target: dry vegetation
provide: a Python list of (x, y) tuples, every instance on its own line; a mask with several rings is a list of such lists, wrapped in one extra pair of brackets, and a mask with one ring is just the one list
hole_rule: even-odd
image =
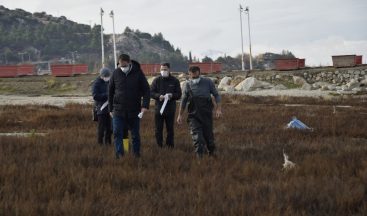
[[(199, 161), (194, 156), (193, 149), (186, 125), (176, 129), (176, 148), (159, 150), (155, 144), (153, 134), (153, 113), (145, 114), (142, 124), (142, 158), (138, 159), (129, 156), (120, 160), (115, 160), (112, 146), (102, 148), (95, 143), (95, 124), (90, 119), (90, 107), (86, 105), (69, 105), (64, 108), (41, 106), (0, 106), (0, 132), (48, 132), (47, 136), (13, 137), (0, 137), (0, 215), (365, 215), (367, 211), (367, 109), (366, 102), (359, 100), (347, 100), (319, 102), (315, 99), (290, 99), (286, 102), (309, 104), (309, 106), (291, 107), (282, 105), (280, 99), (227, 97), (223, 106), (224, 118), (215, 122), (215, 135), (219, 153), (216, 159), (206, 157)], [(315, 132), (303, 132), (283, 129), (288, 121), (295, 116), (313, 128)], [(286, 172), (282, 171), (283, 155), (283, 148), (297, 165), (296, 169)], [(334, 114), (334, 104), (352, 104), (353, 108), (337, 107)]]

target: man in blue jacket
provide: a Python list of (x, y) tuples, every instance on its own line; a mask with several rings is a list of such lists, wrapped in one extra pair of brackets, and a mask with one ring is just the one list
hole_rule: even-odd
[(133, 147), (133, 152), (135, 157), (140, 157), (140, 118), (142, 118), (144, 113), (149, 109), (150, 93), (149, 85), (145, 76), (138, 62), (131, 60), (129, 55), (125, 54), (121, 54), (119, 57), (119, 68), (115, 69), (111, 77), (109, 88), (108, 104), (110, 113), (113, 118), (113, 127), (114, 139), (116, 154), (116, 159), (125, 154), (122, 147), (123, 131), (126, 127), (131, 131), (131, 135)]
[(100, 71), (100, 76), (97, 77), (93, 84), (92, 92), (93, 98), (95, 102), (95, 108), (97, 111), (98, 128), (97, 133), (97, 141), (100, 145), (107, 144), (111, 144), (111, 136), (112, 132), (111, 127), (111, 118), (109, 114), (108, 105), (108, 87), (109, 81), (111, 74), (110, 69), (106, 68), (102, 68)]

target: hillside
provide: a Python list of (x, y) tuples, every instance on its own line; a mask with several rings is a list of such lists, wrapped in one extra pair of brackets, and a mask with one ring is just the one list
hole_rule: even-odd
[[(89, 64), (91, 69), (100, 67), (101, 49), (100, 42), (100, 25), (91, 26), (74, 22), (69, 20), (65, 16), (57, 17), (49, 15), (44, 12), (36, 13), (30, 13), (21, 9), (11, 10), (0, 5), (0, 64), (15, 64), (26, 61), (34, 62), (39, 61), (65, 61), (74, 59), (76, 62)], [(116, 35), (118, 52), (122, 51), (128, 53), (134, 58), (143, 63), (155, 63), (163, 61), (169, 61), (179, 70), (186, 69), (187, 59), (184, 57), (179, 49), (175, 48), (159, 33), (153, 35), (136, 30), (126, 28), (124, 33)], [(106, 61), (112, 68), (113, 64), (112, 35), (105, 35), (105, 51)]]
[[(17, 64), (23, 62), (38, 62), (42, 61), (63, 62), (74, 62), (88, 64), (91, 71), (96, 71), (101, 65), (101, 52), (100, 25), (91, 26), (68, 20), (65, 16), (55, 17), (44, 12), (30, 13), (21, 9), (10, 10), (0, 5), (0, 64)], [(122, 34), (116, 34), (116, 44), (118, 53), (122, 52), (129, 53), (132, 57), (142, 63), (151, 63), (170, 62), (174, 71), (187, 71), (188, 62), (193, 61), (199, 61), (199, 59), (192, 59), (184, 56), (179, 48), (176, 48), (159, 33), (152, 34), (143, 32), (137, 29), (136, 30), (126, 27)], [(289, 51), (284, 50), (281, 54), (269, 53), (261, 54), (257, 56), (253, 56), (253, 66), (257, 69), (265, 69), (271, 67), (273, 59), (281, 58), (294, 58), (295, 56)], [(203, 58), (201, 62), (214, 62), (223, 63), (223, 71), (238, 70), (241, 68), (241, 54), (234, 57), (228, 56), (221, 56), (216, 59), (212, 59), (208, 57)], [(111, 34), (105, 34), (104, 40), (105, 46), (105, 61), (109, 67), (113, 67), (114, 62), (113, 55), (113, 42)], [(248, 68), (249, 62), (249, 55), (246, 53), (244, 57), (246, 68)], [(117, 32), (122, 32), (122, 30), (117, 30)]]

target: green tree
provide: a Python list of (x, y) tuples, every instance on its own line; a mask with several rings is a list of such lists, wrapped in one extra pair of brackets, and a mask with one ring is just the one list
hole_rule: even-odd
[(214, 62), (213, 59), (209, 58), (211, 57), (205, 56), (202, 60), (203, 63), (210, 63)]

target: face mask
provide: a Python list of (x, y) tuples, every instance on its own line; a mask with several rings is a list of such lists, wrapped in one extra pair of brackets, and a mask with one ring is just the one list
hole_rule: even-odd
[(106, 82), (108, 82), (110, 79), (110, 77), (102, 77), (102, 79)]
[(125, 73), (127, 73), (129, 71), (130, 67), (130, 65), (126, 65), (128, 66), (121, 67), (121, 70)]
[(168, 77), (169, 76), (169, 72), (167, 71), (161, 71), (161, 76), (164, 77)]

